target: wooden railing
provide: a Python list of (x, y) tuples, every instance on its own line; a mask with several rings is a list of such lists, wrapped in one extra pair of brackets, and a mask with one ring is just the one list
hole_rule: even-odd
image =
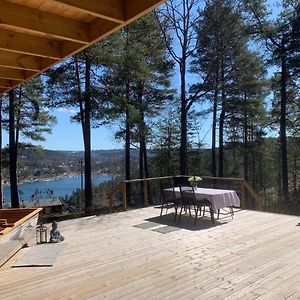
[(121, 191), (122, 195), (123, 209), (126, 210), (127, 208), (127, 195), (126, 191), (127, 183), (138, 183), (143, 182), (144, 202), (144, 206), (148, 206), (149, 204), (148, 191), (148, 182), (153, 181), (160, 180), (173, 179), (173, 176), (167, 176), (163, 177), (147, 178), (142, 179), (124, 180), (119, 183), (108, 195), (107, 197), (109, 201), (109, 208), (112, 209), (114, 200), (113, 199), (115, 193), (119, 191)]
[[(241, 202), (241, 207), (244, 208), (246, 207), (246, 195), (251, 195), (255, 202), (255, 207), (258, 211), (263, 209), (263, 201), (253, 189), (245, 180), (244, 178), (213, 177), (209, 176), (201, 176), (202, 180), (201, 185), (208, 187), (217, 187), (220, 182), (223, 182), (222, 187), (228, 190), (229, 182), (233, 183), (236, 185), (234, 189), (238, 192)], [(114, 205), (114, 197), (116, 193), (121, 193), (122, 197), (122, 205), (124, 210), (127, 210), (127, 184), (138, 183), (143, 183), (143, 202), (145, 207), (149, 205), (149, 194), (148, 187), (150, 182), (156, 181), (173, 180), (174, 176), (166, 176), (164, 177), (159, 177), (139, 179), (127, 180), (120, 181), (113, 190), (109, 193), (107, 197), (109, 201), (109, 209), (111, 210)], [(187, 178), (190, 176), (175, 176), (175, 178)], [(210, 184), (206, 183), (210, 180)]]

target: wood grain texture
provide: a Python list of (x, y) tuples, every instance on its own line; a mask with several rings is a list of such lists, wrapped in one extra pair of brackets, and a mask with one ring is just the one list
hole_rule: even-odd
[(29, 218), (24, 217), (22, 223), (16, 221), (15, 223), (8, 223), (6, 228), (0, 232), (0, 266), (5, 263), (8, 259), (23, 247), (28, 241), (32, 239), (35, 234), (35, 230), (38, 218), (38, 210), (33, 214), (31, 213)]
[[(0, 269), (0, 287), (2, 299), (156, 299), (299, 299), (300, 287), (300, 229), (297, 225), (299, 217), (251, 211), (237, 211), (232, 221), (230, 216), (223, 216), (213, 227), (208, 217), (200, 219), (195, 227), (190, 219), (184, 215), (181, 224), (173, 223), (173, 215), (158, 217), (160, 212), (158, 208), (150, 207), (146, 208), (101, 216), (95, 216), (60, 222), (58, 226), (68, 245), (53, 267), (45, 269), (31, 268), (19, 270), (11, 268), (19, 253)], [(181, 227), (177, 230), (164, 234), (151, 230), (167, 225)], [(149, 221), (157, 223), (158, 225), (143, 229), (133, 226)]]
[(45, 71), (55, 64), (86, 48), (132, 22), (164, 2), (166, 0), (84, 0), (0, 0), (0, 66), (13, 69), (0, 74), (2, 79), (11, 80), (11, 85), (0, 86), (0, 95), (18, 85), (17, 80), (24, 82)]

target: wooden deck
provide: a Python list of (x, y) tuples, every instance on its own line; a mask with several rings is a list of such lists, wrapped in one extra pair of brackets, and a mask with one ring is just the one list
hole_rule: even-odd
[[(251, 211), (237, 211), (233, 220), (228, 216), (222, 216), (214, 227), (209, 220), (200, 219), (195, 228), (187, 217), (181, 224), (174, 223), (168, 216), (159, 219), (159, 208), (148, 208), (135, 210), (102, 216), (96, 216), (61, 222), (59, 228), (68, 245), (60, 255), (53, 267), (11, 268), (15, 260), (29, 248), (23, 249), (0, 269), (0, 298), (5, 300), (14, 299), (167, 299), (287, 299), (300, 299), (300, 227), (295, 225), (299, 222), (299, 217)], [(149, 221), (154, 222), (148, 224), (149, 228), (134, 227)], [(164, 234), (154, 230), (159, 228), (169, 232)], [(175, 227), (165, 227), (169, 224)]]

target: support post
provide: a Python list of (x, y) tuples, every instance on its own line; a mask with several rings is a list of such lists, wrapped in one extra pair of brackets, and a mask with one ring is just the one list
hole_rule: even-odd
[(244, 180), (244, 184), (246, 189), (248, 190), (255, 200), (256, 204), (256, 209), (260, 211), (264, 210), (263, 209), (263, 204), (262, 206), (263, 202), (262, 199), (258, 196), (250, 185)]
[(108, 199), (109, 203), (109, 211), (111, 212), (112, 211), (113, 203), (113, 195), (111, 195), (113, 194), (109, 195)]
[(243, 179), (240, 180), (241, 197), (241, 208), (246, 208), (246, 204), (245, 189), (245, 180)]
[(148, 181), (146, 180), (143, 181), (144, 193), (144, 205), (146, 208), (149, 204), (148, 193)]

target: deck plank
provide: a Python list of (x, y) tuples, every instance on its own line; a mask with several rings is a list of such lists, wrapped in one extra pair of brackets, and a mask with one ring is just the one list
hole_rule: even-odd
[[(160, 212), (157, 208), (149, 207), (141, 209), (101, 216), (96, 216), (60, 222), (58, 226), (68, 244), (52, 268), (11, 268), (14, 262), (26, 249), (22, 250), (0, 269), (0, 287), (2, 299), (157, 299), (294, 299), (299, 299), (300, 291), (300, 228), (296, 226), (298, 218), (294, 216), (266, 213), (245, 210), (236, 212), (233, 220), (228, 216), (223, 216), (216, 226), (212, 226), (209, 219), (200, 219), (195, 227), (189, 217), (184, 217), (180, 224), (172, 222), (172, 215), (158, 217)], [(168, 225), (179, 226), (179, 230), (164, 234), (151, 230)], [(133, 227), (149, 220), (158, 225), (144, 229)]]

